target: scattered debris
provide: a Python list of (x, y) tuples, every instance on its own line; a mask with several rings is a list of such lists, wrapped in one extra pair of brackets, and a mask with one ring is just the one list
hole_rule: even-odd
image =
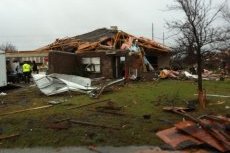
[[(226, 95), (228, 96), (224, 95), (221, 95), (211, 94), (206, 94), (207, 97), (215, 97), (226, 98), (230, 98), (230, 96)], [(196, 96), (199, 94), (194, 94)]]
[(173, 107), (164, 107), (163, 110), (167, 111), (178, 112), (182, 112), (193, 111), (194, 109), (193, 108), (183, 107), (175, 107), (171, 106)]
[(6, 96), (8, 94), (3, 92), (2, 92), (1, 91), (0, 96)]
[(60, 122), (56, 123), (48, 123), (46, 126), (46, 128), (60, 130), (65, 130), (70, 128), (71, 126), (72, 125), (68, 122)]
[(36, 74), (32, 76), (38, 88), (47, 96), (65, 92), (68, 91), (77, 91), (83, 93), (88, 93), (97, 88), (95, 87), (91, 87), (91, 81), (89, 78), (85, 78), (83, 77), (70, 75), (58, 74), (43, 75), (41, 74)]
[[(101, 88), (97, 93), (93, 93), (92, 91), (93, 95), (91, 95), (95, 98), (100, 98), (98, 97), (102, 94), (105, 89), (113, 85), (118, 84), (122, 82), (124, 82), (125, 78), (121, 78), (123, 79), (120, 79), (110, 82), (102, 87)], [(97, 91), (96, 89), (95, 91)]]
[(67, 108), (67, 110), (74, 109), (78, 109), (84, 107), (85, 107), (96, 104), (106, 102), (111, 101), (111, 99), (104, 99), (106, 100), (102, 100), (94, 102), (91, 103), (78, 106)]
[(62, 102), (61, 101), (51, 100), (52, 101), (48, 101), (48, 103), (54, 105), (61, 104)]
[[(211, 135), (215, 135), (213, 134), (215, 133), (211, 134), (211, 132), (208, 132), (207, 128), (205, 129), (198, 126), (194, 122), (190, 121), (185, 121), (175, 124), (176, 128), (183, 131), (199, 140), (204, 142), (217, 149), (222, 152), (224, 152), (229, 151), (230, 147), (229, 149), (230, 146), (225, 145), (226, 142), (222, 140), (218, 139), (217, 139)], [(213, 131), (215, 130), (210, 129)], [(207, 124), (206, 126), (208, 126)]]
[(89, 111), (102, 113), (115, 115), (120, 116), (125, 116), (126, 114), (119, 112), (115, 111), (111, 111), (110, 109), (110, 111), (106, 110), (90, 110), (92, 109), (88, 110)]
[(225, 103), (225, 101), (218, 101), (215, 103), (209, 103), (210, 107), (212, 105), (221, 105)]
[(97, 153), (103, 153), (103, 152), (98, 150), (96, 147), (97, 146), (92, 145), (87, 147), (89, 148), (88, 149)]
[(161, 70), (159, 76), (161, 79), (170, 78), (178, 78), (179, 76), (179, 72), (171, 70), (166, 69), (162, 69), (164, 70)]
[(143, 118), (146, 119), (150, 119), (151, 117), (151, 115), (150, 114), (147, 114), (143, 115)]
[(33, 78), (37, 86), (41, 91), (43, 93), (48, 96), (57, 94), (69, 91), (74, 91), (82, 93), (89, 94), (91, 98), (92, 97), (95, 98), (99, 98), (99, 97), (105, 89), (119, 83), (124, 82), (125, 79), (124, 78), (113, 81), (108, 83), (101, 87), (92, 87), (91, 84), (92, 80), (88, 78), (77, 76), (72, 75), (58, 74), (54, 73), (54, 74), (47, 75), (43, 74), (35, 74), (34, 73)]
[(157, 132), (156, 135), (160, 138), (166, 143), (168, 144), (175, 149), (180, 149), (178, 150), (183, 149), (189, 147), (195, 146), (198, 145), (203, 144), (203, 142), (196, 139), (191, 136), (187, 135), (186, 135), (182, 133), (178, 130), (177, 129), (176, 127), (173, 127), (171, 128)]
[(18, 132), (17, 134), (13, 134), (6, 136), (0, 136), (0, 140), (3, 140), (13, 138), (20, 136), (20, 134)]
[[(189, 120), (185, 120), (174, 125), (176, 127), (167, 130), (158, 132), (157, 135), (167, 143), (169, 144), (176, 149), (178, 144), (177, 143), (170, 140), (170, 134), (173, 133), (172, 135), (177, 134), (178, 130), (180, 132), (185, 132), (179, 134), (184, 134), (182, 138), (186, 137), (186, 139), (189, 137), (196, 138), (196, 140), (200, 140), (198, 142), (201, 142), (209, 145), (215, 148), (219, 151), (221, 152), (225, 152), (230, 151), (230, 138), (229, 131), (225, 131), (228, 124), (229, 126), (229, 119), (221, 116), (210, 116), (206, 115), (199, 118), (196, 118), (190, 115), (184, 111), (184, 109), (175, 108), (175, 109), (172, 108), (168, 109), (163, 109), (165, 110), (173, 112), (183, 116), (184, 117)], [(185, 141), (187, 145), (187, 140), (181, 141), (184, 140), (179, 138), (179, 142), (183, 144)], [(199, 143), (196, 145), (201, 144)], [(197, 143), (192, 143), (195, 144)]]
[(115, 130), (120, 130), (120, 128), (116, 127), (114, 127), (102, 125), (97, 124), (89, 122), (86, 122), (74, 120), (71, 119), (70, 122), (75, 124), (79, 124), (83, 125), (96, 127), (107, 128)]
[(0, 114), (0, 116), (4, 116), (13, 114), (20, 113), (28, 111), (42, 109), (51, 107), (54, 105), (45, 105), (43, 106), (42, 106), (31, 108), (20, 110), (15, 111), (6, 113)]

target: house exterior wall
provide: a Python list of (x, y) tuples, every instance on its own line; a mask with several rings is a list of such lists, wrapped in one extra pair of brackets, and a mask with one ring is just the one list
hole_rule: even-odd
[(63, 74), (76, 75), (78, 71), (79, 68), (76, 54), (72, 53), (69, 53), (57, 51), (53, 51), (49, 53), (49, 65), (48, 72), (49, 74), (56, 73)]
[[(112, 79), (116, 78), (117, 73), (120, 72), (120, 67), (118, 63), (120, 63), (120, 57), (126, 57), (126, 53), (124, 52), (111, 52), (111, 54), (105, 51), (83, 51), (85, 52), (74, 54), (76, 53), (70, 53), (58, 51), (54, 51), (56, 52), (50, 52), (49, 57), (49, 73), (57, 73), (66, 74), (77, 75), (92, 78), (103, 77)], [(100, 70), (99, 72), (87, 71), (87, 65), (82, 62), (86, 59), (91, 59), (100, 58)], [(164, 55), (166, 54), (162, 55), (157, 55), (157, 63), (159, 67), (159, 68), (164, 67), (169, 67), (170, 55)], [(130, 61), (127, 57), (126, 62), (130, 62)], [(138, 63), (134, 62), (135, 63), (134, 65)]]
[(91, 58), (96, 57), (100, 57), (100, 72), (98, 73), (87, 73), (88, 77), (92, 78), (101, 77), (109, 78), (113, 78), (112, 61), (112, 57), (110, 55), (106, 55), (106, 53), (104, 52), (85, 52), (83, 53), (77, 54), (78, 62), (80, 63), (82, 59), (82, 58), (86, 58), (90, 57)]

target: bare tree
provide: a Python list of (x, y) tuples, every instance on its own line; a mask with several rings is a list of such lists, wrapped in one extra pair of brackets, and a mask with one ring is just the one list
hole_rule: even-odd
[(229, 8), (230, 9), (228, 4), (227, 2), (229, 2), (230, 0), (226, 0), (226, 1), (226, 5), (224, 6), (222, 10), (222, 14), (223, 18), (227, 24), (226, 25), (223, 30), (222, 37), (223, 35), (223, 41), (224, 39), (222, 46), (224, 47), (221, 49), (229, 49), (230, 47), (230, 12)]
[[(188, 50), (188, 52), (194, 52), (196, 55), (197, 68), (198, 80), (198, 87), (199, 93), (203, 93), (202, 78), (202, 58), (201, 53), (205, 50), (207, 46), (215, 42), (216, 40), (216, 36), (217, 36), (219, 32), (218, 30), (214, 28), (213, 23), (217, 17), (217, 16), (220, 12), (222, 8), (217, 9), (213, 9), (212, 5), (211, 0), (208, 1), (204, 0), (175, 0), (175, 5), (171, 7), (169, 7), (173, 10), (178, 10), (183, 12), (185, 16), (185, 18), (183, 19), (174, 21), (170, 23), (168, 23), (169, 28), (176, 30), (180, 33), (179, 36), (178, 40), (183, 47), (184, 43)], [(199, 99), (200, 103), (203, 99)]]
[(0, 46), (0, 50), (2, 50), (6, 52), (13, 52), (17, 51), (17, 49), (14, 45), (10, 43), (5, 43), (7, 44), (3, 44)]
[[(225, 5), (226, 6), (222, 9), (222, 13), (223, 17), (225, 20), (226, 21), (229, 23), (230, 23), (230, 12), (229, 8), (230, 10), (229, 5)], [(227, 4), (227, 0), (226, 3)]]

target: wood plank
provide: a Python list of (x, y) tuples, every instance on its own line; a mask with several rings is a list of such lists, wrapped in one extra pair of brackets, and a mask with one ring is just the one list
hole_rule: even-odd
[(213, 147), (222, 152), (224, 152), (229, 151), (222, 145), (221, 145), (219, 141), (212, 136), (206, 131), (202, 128), (195, 124), (194, 122), (190, 121), (183, 121), (185, 122), (180, 122), (176, 124), (175, 125), (176, 128), (183, 131), (197, 139), (206, 143)]
[(20, 113), (28, 111), (42, 109), (54, 106), (52, 105), (46, 105), (42, 106), (33, 108), (31, 108), (20, 110), (9, 112), (1, 114), (0, 115), (0, 116), (4, 116), (13, 114)]
[(173, 128), (166, 129), (162, 131), (157, 132), (156, 135), (160, 138), (166, 143), (173, 147), (175, 149), (184, 149), (184, 148), (198, 145), (203, 144), (203, 142), (194, 138), (191, 136), (185, 133), (185, 134), (178, 131), (176, 127), (171, 127)]

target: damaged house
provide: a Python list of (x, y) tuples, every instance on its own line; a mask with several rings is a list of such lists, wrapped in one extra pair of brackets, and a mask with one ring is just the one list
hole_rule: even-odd
[(91, 78), (102, 77), (116, 79), (114, 78), (128, 77), (132, 76), (135, 78), (149, 72), (150, 73), (158, 68), (165, 67), (169, 66), (170, 54), (170, 50), (169, 48), (149, 39), (141, 37), (136, 37), (125, 32), (119, 30), (115, 27), (110, 29), (104, 28), (100, 29), (84, 34), (73, 37), (70, 37), (62, 39), (56, 39), (56, 41), (48, 45), (38, 49), (35, 51), (42, 53), (49, 52), (49, 73), (69, 74), (82, 76)]

